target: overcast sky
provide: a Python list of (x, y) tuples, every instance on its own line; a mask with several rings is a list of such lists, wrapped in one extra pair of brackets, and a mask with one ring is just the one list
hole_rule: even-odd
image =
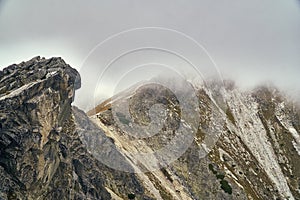
[[(111, 84), (103, 79), (109, 79), (119, 68), (112, 66), (109, 72), (99, 82), (99, 73), (104, 70), (106, 61), (120, 55), (124, 50), (129, 51), (140, 46), (155, 46), (157, 40), (166, 49), (178, 50), (182, 54), (192, 60), (198, 57), (201, 62), (206, 59), (202, 65), (214, 67), (209, 61), (206, 51), (217, 65), (222, 75), (233, 79), (241, 86), (246, 87), (265, 82), (271, 81), (283, 88), (288, 89), (300, 94), (300, 3), (296, 0), (250, 0), (246, 1), (234, 0), (179, 1), (171, 0), (165, 1), (117, 0), (93, 0), (89, 1), (77, 0), (46, 0), (42, 1), (38, 0), (1, 0), (0, 5), (0, 68), (29, 59), (34, 56), (39, 55), (47, 57), (56, 56), (61, 56), (72, 66), (82, 71), (84, 91), (91, 82), (102, 84), (102, 98), (111, 95)], [(134, 63), (135, 66), (143, 64), (143, 59), (149, 63), (154, 56), (154, 63), (166, 63), (172, 65), (176, 57), (168, 55), (164, 52), (150, 49), (149, 51), (144, 51), (143, 55), (133, 53), (118, 65), (130, 65), (130, 56), (134, 61), (137, 56), (142, 59)], [(113, 39), (91, 53), (92, 49), (107, 38), (123, 31), (141, 27), (161, 27), (178, 31), (187, 35), (205, 47), (205, 51), (198, 51), (184, 36), (171, 31), (155, 31), (151, 30), (132, 32)], [(81, 91), (77, 97), (86, 97), (85, 93)], [(178, 61), (178, 69), (183, 68), (183, 64)], [(148, 77), (139, 72), (141, 79)], [(84, 101), (78, 101), (78, 105), (83, 106)], [(128, 73), (129, 68), (121, 73)], [(144, 74), (156, 73), (153, 71)], [(97, 64), (97, 69), (92, 67)], [(145, 41), (147, 37), (150, 41)]]

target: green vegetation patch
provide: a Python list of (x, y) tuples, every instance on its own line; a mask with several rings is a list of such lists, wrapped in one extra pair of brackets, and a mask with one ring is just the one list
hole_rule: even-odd
[(209, 164), (208, 166), (210, 171), (211, 170), (213, 173), (214, 175), (215, 173), (216, 178), (220, 180), (221, 188), (222, 189), (227, 193), (230, 194), (232, 194), (232, 189), (228, 182), (229, 181), (224, 180), (225, 176), (225, 175), (220, 173), (220, 174), (217, 173), (219, 172), (215, 170), (213, 164)]
[(232, 189), (230, 185), (229, 186), (228, 181), (224, 180), (221, 180), (220, 182), (221, 186), (221, 190), (222, 188), (226, 193), (231, 194), (232, 194)]
[(225, 175), (221, 174), (217, 174), (216, 177), (218, 179), (222, 179), (220, 180), (224, 179)]
[(214, 170), (214, 168), (212, 164), (207, 165), (209, 166), (209, 169), (214, 173), (212, 174), (217, 174), (217, 172), (218, 171)]
[(127, 195), (129, 199), (135, 199), (135, 194), (130, 193), (130, 194)]

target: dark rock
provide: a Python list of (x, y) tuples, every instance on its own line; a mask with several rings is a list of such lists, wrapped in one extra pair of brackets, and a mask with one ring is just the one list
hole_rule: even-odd
[[(17, 65), (11, 65), (0, 72), (0, 86), (2, 94), (0, 98), (0, 199), (111, 199), (110, 193), (104, 187), (113, 187), (116, 194), (125, 199), (129, 190), (135, 190), (137, 197), (142, 198), (144, 189), (137, 177), (110, 169), (89, 154), (80, 139), (74, 115), (80, 111), (73, 112), (71, 106), (74, 96), (74, 90), (80, 88), (80, 75), (60, 58), (47, 59), (37, 57)], [(84, 122), (92, 124), (84, 113), (80, 115)], [(102, 134), (103, 140), (109, 140), (106, 136)], [(90, 130), (99, 128), (89, 126)]]

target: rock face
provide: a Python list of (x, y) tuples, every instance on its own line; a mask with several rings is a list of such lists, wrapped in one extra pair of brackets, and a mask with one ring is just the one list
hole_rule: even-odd
[[(109, 188), (117, 192), (119, 197), (126, 198), (128, 194), (133, 194), (137, 197), (148, 199), (141, 182), (132, 174), (121, 173), (107, 167), (92, 157), (84, 147), (79, 137), (78, 131), (91, 129), (89, 120), (83, 112), (71, 107), (71, 103), (74, 97), (74, 91), (80, 87), (80, 77), (77, 71), (69, 66), (60, 58), (47, 59), (36, 57), (29, 61), (16, 65), (9, 66), (0, 72), (0, 86), (1, 90), (0, 97), (0, 199), (111, 199), (112, 195), (108, 192)], [(103, 139), (107, 138), (103, 133)]]
[[(0, 169), (1, 179), (1, 197), (9, 199), (37, 199), (46, 198), (51, 193), (56, 197), (60, 197), (68, 194), (69, 192), (63, 189), (70, 180), (67, 174), (63, 174), (72, 167), (65, 165), (61, 161), (65, 159), (60, 150), (65, 145), (60, 143), (62, 131), (67, 129), (72, 133), (71, 127), (66, 127), (66, 123), (71, 117), (71, 103), (74, 96), (74, 88), (80, 88), (80, 78), (77, 71), (73, 69), (62, 60), (57, 58), (53, 58), (48, 60), (37, 57), (29, 61), (16, 65), (12, 65), (4, 69), (0, 74), (1, 88), (3, 88), (0, 98), (0, 113), (1, 125), (0, 129), (1, 133), (0, 137), (1, 153)], [(55, 177), (63, 175), (66, 178), (60, 188), (57, 188), (57, 183)], [(57, 192), (50, 192), (56, 189)], [(60, 193), (60, 189), (65, 192)]]
[[(148, 85), (140, 88), (134, 95), (130, 96), (126, 92), (104, 102), (88, 113), (89, 117), (82, 110), (71, 106), (76, 89), (80, 89), (80, 75), (60, 58), (47, 59), (36, 57), (29, 61), (7, 67), (0, 74), (0, 199), (152, 199), (300, 199), (300, 122), (300, 112), (298, 107), (273, 88), (261, 87), (249, 92), (241, 92), (231, 83), (226, 83), (224, 89), (220, 90), (216, 82), (195, 88), (198, 105), (197, 111), (200, 115), (198, 121), (190, 115), (191, 125), (182, 120), (184, 111), (172, 91), (161, 87)], [(181, 121), (183, 126), (196, 131), (187, 150), (175, 161), (156, 170), (149, 170), (150, 166), (136, 159), (135, 152), (154, 152), (170, 143), (180, 128)], [(149, 112), (156, 103), (164, 105), (166, 110), (166, 119), (158, 134), (151, 137), (135, 138), (124, 126), (130, 126), (132, 122), (145, 126), (157, 118)], [(114, 107), (121, 107), (128, 100), (130, 118), (121, 112), (114, 113)], [(158, 155), (145, 159), (160, 163)], [(188, 100), (184, 106), (192, 106)]]

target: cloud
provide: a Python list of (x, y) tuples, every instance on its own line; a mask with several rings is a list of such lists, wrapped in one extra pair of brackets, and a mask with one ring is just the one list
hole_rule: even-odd
[[(81, 70), (86, 57), (95, 46), (110, 36), (121, 31), (137, 27), (152, 26), (163, 27), (178, 30), (190, 36), (204, 46), (218, 66), (223, 76), (236, 80), (237, 85), (246, 88), (268, 81), (273, 82), (285, 90), (289, 90), (297, 94), (300, 90), (300, 66), (300, 10), (299, 1), (293, 0), (289, 1), (257, 0), (244, 2), (234, 1), (192, 1), (188, 3), (180, 1), (121, 1), (117, 0), (105, 1), (83, 1), (79, 0), (53, 1), (27, 0), (29, 1), (0, 1), (0, 66), (4, 67), (12, 63), (21, 62), (39, 54), (46, 57), (61, 56), (74, 67)], [(112, 44), (108, 50), (101, 53), (93, 62), (97, 63), (101, 57), (108, 59), (123, 47), (131, 48), (136, 43), (130, 40)], [(104, 70), (105, 64), (101, 64), (83, 73), (83, 86), (95, 83), (99, 77), (93, 75)], [(178, 41), (180, 48), (175, 47), (191, 60), (203, 60), (198, 51), (189, 47), (187, 43)], [(108, 82), (103, 84), (104, 89), (100, 92), (105, 98), (113, 86)], [(95, 90), (85, 89), (77, 94), (76, 98), (83, 99)], [(170, 48), (175, 45), (163, 37), (158, 42)], [(153, 34), (145, 33), (150, 43)], [(114, 78), (115, 72), (107, 75), (107, 79)], [(165, 57), (161, 56), (166, 63), (173, 63)], [(77, 105), (84, 107), (87, 103), (83, 101)], [(187, 66), (181, 64), (181, 68), (184, 72)], [(137, 42), (140, 37), (136, 37)]]

